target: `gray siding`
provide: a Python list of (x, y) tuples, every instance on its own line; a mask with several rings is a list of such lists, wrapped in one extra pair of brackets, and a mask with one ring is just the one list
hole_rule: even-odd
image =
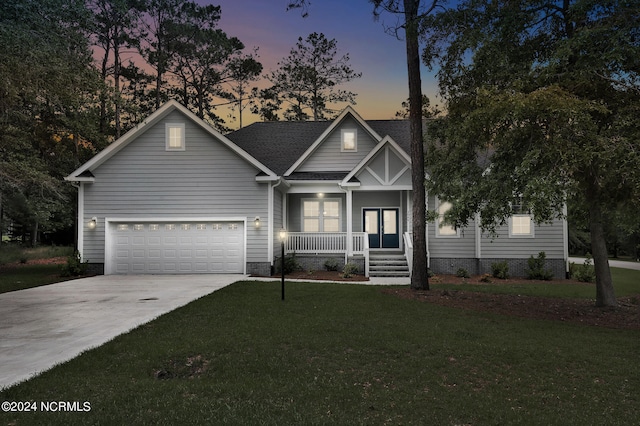
[[(274, 209), (273, 213), (274, 217), (273, 224), (273, 252), (274, 256), (280, 256), (281, 249), (281, 245), (279, 233), (281, 229), (285, 228), (283, 220), (283, 212), (282, 205), (283, 195), (277, 188), (274, 192)], [(269, 259), (270, 263), (273, 259)]]
[(548, 259), (564, 259), (564, 253), (563, 220), (557, 219), (551, 224), (536, 225), (534, 229), (534, 238), (510, 238), (508, 225), (500, 227), (498, 231), (498, 237), (493, 237), (489, 235), (483, 235), (481, 252), (483, 258), (503, 258), (507, 259), (518, 258), (528, 258), (532, 255), (537, 256), (539, 252), (544, 251)]
[[(93, 263), (104, 263), (104, 217), (244, 217), (247, 221), (247, 262), (268, 262), (267, 255), (268, 184), (256, 182), (257, 169), (248, 163), (178, 111), (174, 111), (155, 125), (148, 129), (111, 158), (94, 170), (95, 183), (85, 185), (85, 223), (93, 216), (98, 217), (98, 227), (95, 231), (84, 230), (84, 257)], [(185, 123), (186, 150), (167, 152), (165, 148), (165, 122)], [(265, 225), (257, 229), (253, 225), (254, 216), (259, 216)]]
[[(318, 198), (316, 193), (311, 193), (309, 194), (289, 194), (288, 197), (287, 207), (288, 211), (288, 231), (295, 232), (302, 232), (302, 200)], [(341, 204), (341, 217), (340, 215), (341, 232), (346, 232), (346, 195), (343, 193), (325, 193), (322, 199), (339, 199)]]
[[(353, 169), (371, 150), (378, 142), (370, 136), (353, 118), (349, 116), (342, 121), (327, 137), (303, 164), (296, 171), (316, 172), (349, 171)], [(341, 128), (357, 128), (357, 152), (341, 152)]]
[[(428, 247), (430, 258), (475, 258), (475, 222), (471, 221), (468, 227), (461, 229), (458, 237), (440, 237), (436, 236), (436, 223), (432, 222), (428, 222)], [(437, 207), (434, 196), (428, 197), (428, 207), (430, 211)]]
[(406, 213), (402, 208), (403, 204), (401, 198), (402, 191), (364, 191), (360, 192), (356, 191), (353, 194), (353, 217), (352, 228), (354, 232), (363, 232), (363, 208), (400, 207), (399, 213), (401, 225), (400, 234), (404, 232), (406, 228), (406, 220), (404, 220)]

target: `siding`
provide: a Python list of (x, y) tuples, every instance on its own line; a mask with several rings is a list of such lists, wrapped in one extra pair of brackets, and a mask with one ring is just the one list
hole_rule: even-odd
[[(428, 246), (430, 257), (435, 258), (475, 258), (475, 222), (471, 221), (468, 227), (461, 229), (459, 237), (436, 237), (436, 225), (433, 221), (428, 223)], [(435, 198), (431, 195), (428, 199), (428, 207), (430, 211), (436, 208)]]
[[(274, 191), (274, 209), (273, 213), (274, 217), (273, 224), (273, 252), (274, 256), (280, 256), (281, 252), (281, 244), (280, 240), (279, 231), (285, 227), (283, 221), (283, 211), (282, 206), (283, 194), (276, 188)], [(270, 263), (273, 259), (269, 259)]]
[(508, 224), (499, 228), (497, 238), (484, 234), (482, 240), (481, 254), (483, 258), (503, 258), (507, 259), (520, 258), (528, 258), (532, 255), (537, 256), (539, 252), (544, 251), (548, 259), (564, 259), (564, 250), (563, 223), (561, 219), (557, 219), (551, 224), (536, 225), (534, 229), (534, 238), (509, 238)]
[[(298, 167), (297, 171), (306, 172), (327, 172), (350, 171), (371, 151), (376, 144), (378, 142), (368, 134), (353, 118), (349, 116), (344, 119), (327, 137), (310, 156), (305, 162)], [(341, 128), (357, 128), (357, 152), (341, 152)]]
[[(247, 217), (247, 262), (259, 262), (270, 261), (267, 257), (267, 226), (262, 226), (257, 230), (253, 225), (254, 216), (260, 216), (262, 222), (266, 225), (268, 217), (268, 184), (254, 181), (258, 170), (214, 138), (178, 111), (174, 111), (158, 123), (141, 134), (137, 138), (92, 172), (96, 178), (94, 183), (85, 185), (85, 222), (93, 216), (98, 217), (98, 228), (93, 231), (85, 230), (84, 257), (92, 263), (104, 263), (104, 217)], [(165, 151), (165, 122), (185, 123), (186, 151)]]

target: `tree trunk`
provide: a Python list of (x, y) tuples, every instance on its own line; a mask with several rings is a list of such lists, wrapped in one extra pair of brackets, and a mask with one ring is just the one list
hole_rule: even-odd
[(412, 164), (412, 192), (413, 206), (412, 210), (413, 224), (413, 265), (411, 277), (411, 288), (415, 290), (421, 289), (428, 290), (429, 286), (426, 259), (426, 237), (425, 233), (426, 225), (424, 152), (422, 128), (422, 117), (421, 108), (422, 100), (418, 35), (418, 12), (419, 0), (404, 0), (405, 17), (407, 65), (408, 70), (410, 135), (411, 139), (410, 148), (410, 153)]
[(617, 304), (609, 264), (602, 215), (602, 210), (599, 202), (597, 181), (595, 177), (591, 176), (588, 180), (587, 197), (589, 204), (590, 234), (593, 258), (596, 278), (596, 306), (603, 307), (617, 306)]

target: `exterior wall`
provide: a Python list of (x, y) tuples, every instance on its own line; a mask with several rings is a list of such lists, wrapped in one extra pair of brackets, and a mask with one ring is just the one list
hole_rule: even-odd
[(322, 197), (320, 197), (315, 193), (311, 193), (307, 194), (288, 194), (287, 205), (287, 230), (291, 232), (302, 232), (302, 200), (309, 199), (339, 199), (341, 203), (341, 215), (340, 219), (341, 227), (341, 232), (346, 232), (346, 217), (346, 195), (343, 193), (324, 193)]
[[(475, 228), (475, 222), (471, 221), (468, 227), (461, 229), (458, 236), (437, 236), (436, 229), (436, 223), (430, 221), (427, 225), (428, 245), (428, 249), (432, 266), (434, 258), (475, 258), (476, 254), (475, 243), (476, 245)], [(428, 210), (434, 210), (437, 206), (434, 196), (428, 197)]]
[[(430, 270), (436, 274), (442, 274), (455, 275), (459, 268), (464, 268), (472, 275), (492, 274), (491, 264), (497, 262), (502, 261), (506, 261), (509, 267), (509, 275), (513, 277), (526, 277), (528, 266), (528, 258), (511, 259), (507, 259), (503, 258), (484, 258), (480, 259), (468, 258), (431, 258), (430, 265)], [(559, 279), (566, 278), (566, 265), (564, 259), (547, 259), (545, 263), (545, 269), (551, 269), (553, 273), (554, 278)]]
[(352, 224), (354, 232), (363, 232), (363, 208), (396, 207), (400, 208), (399, 212), (400, 216), (400, 236), (404, 232), (406, 224), (406, 212), (402, 210), (403, 202), (403, 191), (353, 191), (353, 220)]
[(508, 225), (503, 226), (499, 228), (497, 237), (493, 237), (485, 234), (482, 238), (482, 245), (481, 249), (483, 258), (528, 258), (532, 255), (537, 256), (539, 252), (544, 251), (546, 255), (547, 259), (563, 259), (564, 255), (564, 230), (562, 220), (557, 219), (551, 224), (534, 225), (534, 237), (524, 237), (518, 238), (510, 237)]
[[(212, 217), (246, 217), (247, 246), (245, 260), (248, 264), (270, 262), (267, 255), (268, 184), (256, 182), (255, 177), (258, 171), (252, 166), (178, 111), (173, 112), (147, 130), (91, 173), (95, 176), (95, 183), (85, 184), (83, 224), (85, 222), (83, 257), (91, 263), (104, 263), (105, 217), (162, 217), (167, 218)], [(185, 151), (165, 151), (165, 125), (167, 123), (185, 123)], [(98, 227), (94, 230), (86, 229), (86, 223), (94, 216), (98, 218)], [(256, 229), (253, 225), (254, 217), (259, 215), (265, 226)]]
[[(351, 116), (347, 116), (327, 137), (318, 147), (304, 163), (299, 166), (298, 171), (305, 172), (317, 172), (348, 171), (352, 170), (371, 150), (376, 145), (377, 141), (368, 134)], [(341, 128), (357, 129), (357, 152), (341, 152)]]

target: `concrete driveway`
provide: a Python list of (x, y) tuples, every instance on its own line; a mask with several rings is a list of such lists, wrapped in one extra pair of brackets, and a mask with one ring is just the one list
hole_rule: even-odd
[(134, 276), (118, 276), (110, 275), (81, 279), (24, 290), (0, 294), (0, 388), (7, 387), (27, 379), (58, 364), (71, 359), (87, 349), (101, 345), (115, 337), (170, 311), (246, 277), (242, 275)]

